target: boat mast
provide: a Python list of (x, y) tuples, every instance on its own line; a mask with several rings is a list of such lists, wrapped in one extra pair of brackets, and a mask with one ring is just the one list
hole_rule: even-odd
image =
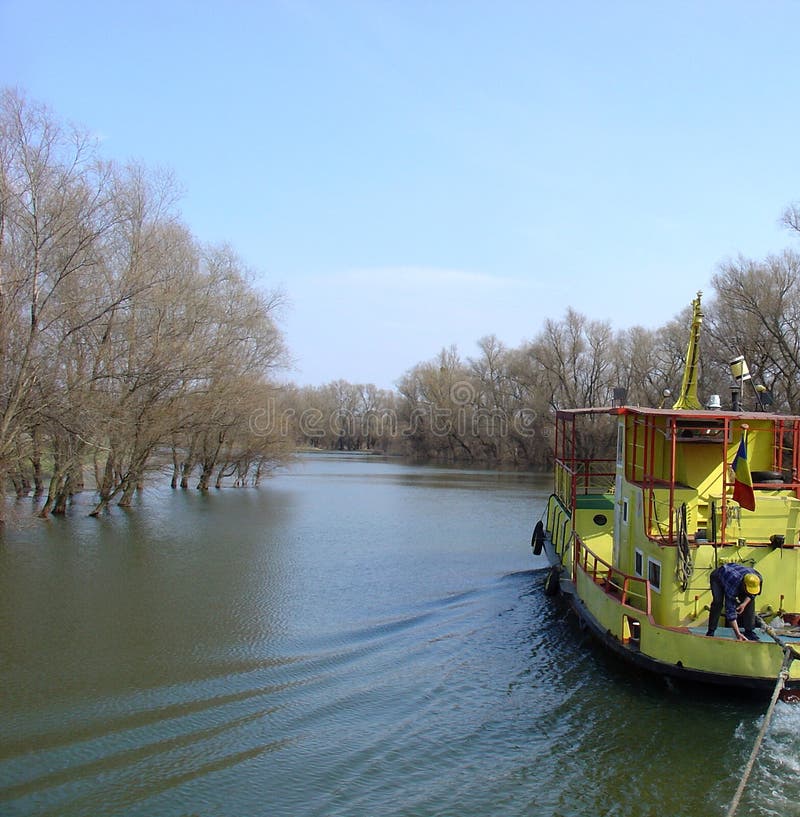
[(693, 316), (687, 352), (686, 363), (679, 397), (673, 406), (673, 410), (700, 410), (702, 406), (697, 395), (697, 381), (699, 362), (699, 332), (703, 316), (700, 305), (702, 292), (698, 291), (697, 296), (693, 303)]

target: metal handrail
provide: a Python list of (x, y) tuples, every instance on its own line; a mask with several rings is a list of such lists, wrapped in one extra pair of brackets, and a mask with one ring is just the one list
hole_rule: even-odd
[[(577, 546), (576, 553), (576, 563), (592, 580), (595, 584), (602, 585), (605, 591), (613, 596), (619, 594), (621, 604), (640, 610), (650, 617), (651, 613), (651, 591), (649, 581), (645, 578), (624, 573), (596, 554), (576, 535)], [(643, 592), (637, 592), (631, 587), (643, 585)], [(644, 607), (637, 606), (630, 600), (640, 600)]]
[[(555, 492), (568, 507), (574, 508), (577, 496), (598, 493), (604, 493), (613, 488), (616, 473), (615, 468), (616, 461), (612, 459), (572, 459), (567, 462), (557, 457), (555, 461)], [(599, 468), (608, 469), (609, 465), (614, 466), (609, 470), (599, 470)]]

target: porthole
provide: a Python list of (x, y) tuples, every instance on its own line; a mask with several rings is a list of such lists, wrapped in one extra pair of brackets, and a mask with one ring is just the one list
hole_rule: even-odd
[(605, 526), (608, 520), (605, 514), (599, 513), (593, 517), (594, 523), (598, 526)]

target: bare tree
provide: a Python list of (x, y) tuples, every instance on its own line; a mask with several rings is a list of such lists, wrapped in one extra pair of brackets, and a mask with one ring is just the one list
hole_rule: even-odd
[(610, 404), (613, 385), (611, 378), (613, 373), (612, 360), (615, 353), (614, 338), (610, 325), (606, 322), (593, 321), (569, 308), (563, 321), (547, 319), (540, 335), (531, 345), (530, 352), (545, 373), (552, 406), (578, 407)]
[(96, 313), (72, 316), (76, 294), (88, 291), (92, 271), (97, 264), (97, 246), (114, 221), (109, 209), (109, 167), (97, 160), (94, 143), (81, 131), (61, 127), (44, 106), (33, 104), (14, 91), (5, 90), (0, 97), (0, 184), (0, 396), (0, 485), (4, 486), (10, 460), (24, 437), (58, 397), (60, 382), (45, 382), (45, 375), (54, 373), (46, 362), (58, 359), (65, 343), (69, 343), (72, 335), (96, 317)]
[(710, 329), (721, 353), (722, 362), (738, 354), (744, 354), (753, 373), (773, 394), (777, 407), (794, 411), (800, 401), (800, 254), (787, 250), (778, 255), (772, 255), (760, 263), (740, 257), (723, 265), (712, 281), (716, 296)]
[(785, 209), (781, 219), (781, 221), (785, 227), (796, 232), (800, 233), (800, 202), (794, 202)]

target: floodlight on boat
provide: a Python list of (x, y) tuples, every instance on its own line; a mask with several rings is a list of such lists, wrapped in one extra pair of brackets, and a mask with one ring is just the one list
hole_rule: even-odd
[(729, 362), (731, 373), (733, 378), (740, 383), (751, 378), (748, 366), (743, 355), (740, 355)]

